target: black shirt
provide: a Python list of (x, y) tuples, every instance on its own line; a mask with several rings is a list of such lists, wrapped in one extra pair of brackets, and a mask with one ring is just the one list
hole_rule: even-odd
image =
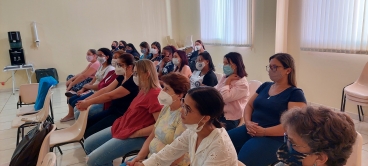
[(132, 101), (137, 95), (139, 91), (139, 87), (135, 84), (133, 80), (133, 76), (130, 77), (126, 82), (122, 83), (124, 79), (124, 76), (119, 76), (116, 78), (118, 82), (119, 82), (118, 87), (121, 86), (128, 90), (130, 93), (127, 95), (123, 97), (116, 99), (112, 100), (111, 105), (109, 109), (115, 114), (117, 114), (121, 116), (124, 114)]
[(202, 85), (203, 83), (204, 85), (213, 87), (217, 85), (218, 83), (217, 77), (215, 73), (214, 74), (213, 70), (211, 70), (207, 72), (205, 76), (204, 74)]

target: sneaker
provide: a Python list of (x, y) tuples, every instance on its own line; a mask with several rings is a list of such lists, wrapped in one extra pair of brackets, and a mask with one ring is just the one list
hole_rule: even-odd
[(77, 93), (73, 91), (69, 91), (65, 93), (65, 96), (70, 97), (75, 96), (73, 95), (77, 95)]

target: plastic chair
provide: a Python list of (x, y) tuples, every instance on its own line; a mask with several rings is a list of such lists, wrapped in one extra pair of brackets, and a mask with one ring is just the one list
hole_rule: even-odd
[(362, 114), (364, 119), (364, 113), (362, 107), (363, 106), (368, 104), (368, 63), (366, 63), (358, 79), (353, 83), (343, 88), (341, 106), (341, 111), (344, 112), (345, 110), (346, 99), (353, 102), (353, 103), (357, 104), (359, 119), (361, 122), (361, 114)]
[(178, 44), (176, 43), (175, 39), (170, 39), (169, 42), (169, 44), (175, 47), (175, 48), (179, 48)]
[(17, 136), (17, 144), (16, 142), (17, 146), (19, 142), (19, 135), (21, 132), (22, 136), (23, 139), (24, 135), (24, 128), (27, 127), (34, 126), (37, 124), (45, 121), (48, 120), (51, 122), (53, 121), (49, 115), (49, 112), (50, 104), (52, 93), (52, 87), (50, 87), (47, 94), (45, 99), (44, 102), (43, 108), (36, 113), (35, 114), (27, 115), (20, 116), (13, 119), (12, 124), (12, 128), (18, 127)]
[(42, 161), (40, 166), (56, 166), (56, 157), (55, 153), (51, 152), (49, 152), (49, 154), (48, 152)]
[(250, 96), (253, 96), (258, 88), (260, 87), (261, 84), (262, 86), (262, 82), (261, 82), (257, 80), (251, 80), (248, 82), (249, 86), (249, 90)]
[(185, 39), (185, 47), (193, 47), (194, 43), (193, 45), (193, 38), (192, 40), (193, 36), (194, 35), (189, 35), (191, 36), (187, 36)]
[(217, 78), (218, 81), (220, 81), (220, 79), (225, 75), (221, 73), (216, 73), (215, 71), (215, 74)]
[(361, 159), (362, 155), (362, 149), (363, 139), (360, 133), (357, 132), (357, 136), (356, 141), (353, 146), (353, 151), (351, 155), (350, 156), (347, 161), (346, 166), (361, 166), (362, 158)]
[(50, 137), (51, 133), (55, 131), (56, 127), (56, 125), (54, 124), (52, 124), (52, 128), (48, 134), (47, 134), (42, 143), (39, 154), (37, 164), (37, 166), (41, 166), (42, 164), (42, 162), (45, 157), (49, 151), (50, 147), (49, 142), (50, 144)]
[[(78, 142), (80, 143), (83, 149), (84, 149), (84, 145), (83, 144), (84, 140), (83, 137), (86, 129), (88, 114), (90, 107), (88, 107), (87, 110), (81, 112), (78, 119), (77, 120), (72, 126), (53, 132), (50, 137), (50, 145), (51, 149), (49, 150), (53, 151), (53, 148), (56, 147), (71, 143)], [(63, 154), (61, 151), (59, 153)]]
[(38, 83), (34, 83), (30, 84), (24, 84), (19, 87), (19, 101), (17, 103), (17, 109), (20, 109), (18, 108), (23, 106), (21, 105), (30, 105), (35, 104), (38, 92)]

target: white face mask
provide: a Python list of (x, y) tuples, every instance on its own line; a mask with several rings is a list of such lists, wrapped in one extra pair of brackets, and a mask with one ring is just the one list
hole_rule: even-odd
[(125, 69), (119, 66), (116, 66), (115, 71), (116, 75), (124, 75), (126, 71)]
[(111, 64), (113, 67), (116, 67), (116, 64), (118, 60), (116, 59), (112, 59)]
[(133, 76), (133, 80), (136, 85), (139, 86), (139, 80), (138, 76)]
[(197, 51), (201, 49), (203, 47), (200, 45), (196, 45), (195, 48)]
[(92, 55), (87, 55), (86, 58), (87, 61), (90, 62), (94, 59), (94, 56)]
[(101, 64), (105, 63), (106, 61), (107, 60), (103, 57), (98, 57), (97, 59), (100, 63)]
[(197, 70), (201, 71), (205, 66), (205, 62), (196, 62), (196, 66)]
[(202, 119), (196, 124), (183, 124), (187, 127), (186, 128), (194, 132), (200, 132), (203, 128), (205, 124), (205, 122), (202, 126), (198, 127), (198, 125), (202, 120), (204, 117), (202, 117)]
[(161, 90), (158, 96), (158, 100), (161, 105), (163, 105), (168, 106), (172, 104), (173, 102), (172, 96), (170, 95), (166, 92), (162, 90)]
[(153, 48), (151, 48), (150, 51), (150, 53), (155, 54), (159, 53), (158, 52), (158, 50)]
[(173, 58), (172, 61), (175, 66), (178, 66), (179, 64), (179, 59), (177, 58)]

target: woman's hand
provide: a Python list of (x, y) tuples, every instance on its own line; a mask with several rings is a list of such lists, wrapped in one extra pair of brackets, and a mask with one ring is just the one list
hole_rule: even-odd
[(137, 156), (137, 157), (130, 161), (128, 161), (125, 163), (129, 166), (134, 166), (136, 162), (137, 163), (141, 163), (141, 157)]
[(137, 162), (133, 165), (136, 166), (144, 166), (144, 164), (140, 162)]
[(83, 89), (91, 89), (91, 86), (93, 86), (89, 84), (85, 84), (84, 86), (83, 84)]
[(78, 103), (76, 105), (78, 110), (83, 111), (87, 109), (90, 105), (86, 100), (82, 100), (78, 101)]
[(84, 93), (85, 89), (83, 87), (81, 90), (77, 91), (77, 95), (80, 96)]
[(241, 78), (236, 74), (231, 74), (228, 78), (227, 76), (226, 85), (230, 85), (233, 80), (238, 80)]
[(245, 123), (246, 125), (248, 135), (249, 133), (253, 138), (254, 136), (261, 137), (265, 136), (265, 128), (264, 128), (260, 126), (256, 123), (250, 121)]
[(69, 79), (66, 83), (66, 87), (70, 86), (69, 85), (72, 81), (71, 80), (73, 79)]

